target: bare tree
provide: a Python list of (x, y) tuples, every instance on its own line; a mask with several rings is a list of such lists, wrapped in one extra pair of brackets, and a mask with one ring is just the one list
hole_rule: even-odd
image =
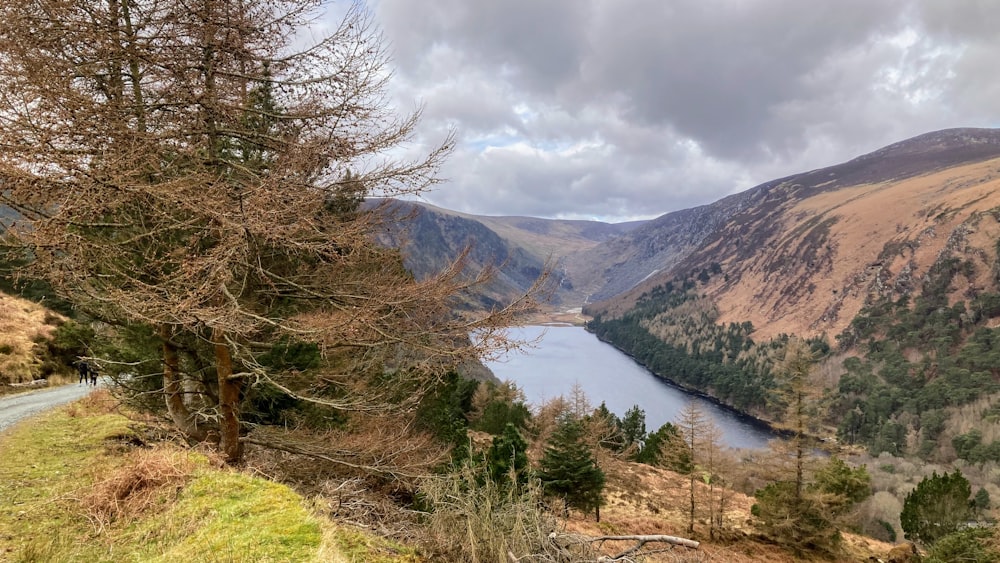
[(688, 533), (693, 533), (696, 510), (696, 485), (699, 475), (703, 468), (698, 466), (702, 461), (708, 429), (710, 423), (696, 400), (689, 400), (677, 417), (677, 424), (684, 442), (688, 449), (689, 461), (689, 490)]
[[(531, 293), (503, 307), (476, 316), (452, 314), (451, 301), (490, 275), (465, 279), (460, 261), (436, 277), (414, 281), (395, 252), (375, 245), (371, 236), (386, 214), (357, 207), (363, 197), (414, 195), (438, 183), (437, 169), (453, 144), (450, 137), (426, 157), (410, 161), (390, 157), (412, 136), (419, 114), (398, 116), (387, 102), (385, 88), (389, 75), (382, 40), (363, 9), (351, 8), (338, 28), (311, 44), (302, 42), (319, 2), (312, 0), (11, 0), (0, 5), (0, 169), (2, 202), (21, 213), (8, 235), (32, 260), (22, 275), (43, 279), (83, 310), (112, 323), (153, 325), (162, 347), (164, 394), (172, 420), (191, 439), (205, 440), (217, 429), (221, 450), (231, 462), (241, 458), (239, 398), (248, 385), (264, 381), (297, 398), (318, 401), (333, 408), (377, 412), (399, 404), (401, 384), (411, 399), (440, 373), (462, 361), (511, 347), (503, 327), (532, 304)], [(177, 352), (185, 341), (211, 351), (211, 406), (193, 413), (181, 396), (186, 388)], [(258, 360), (282, 338), (311, 343), (322, 353), (323, 367), (304, 378), (296, 369), (272, 369)]]

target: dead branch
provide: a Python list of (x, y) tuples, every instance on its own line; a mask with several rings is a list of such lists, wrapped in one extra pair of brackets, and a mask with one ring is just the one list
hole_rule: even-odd
[(605, 556), (598, 559), (598, 561), (619, 561), (631, 555), (636, 553), (648, 543), (655, 542), (662, 542), (689, 548), (692, 549), (699, 549), (700, 542), (684, 538), (667, 535), (622, 535), (618, 536), (601, 536), (588, 539), (592, 542), (617, 541), (636, 541), (635, 545), (616, 555), (609, 557)]

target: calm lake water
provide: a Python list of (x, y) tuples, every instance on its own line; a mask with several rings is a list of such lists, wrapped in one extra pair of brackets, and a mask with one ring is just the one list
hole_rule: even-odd
[(612, 346), (601, 341), (580, 327), (566, 326), (528, 326), (515, 329), (512, 334), (519, 338), (532, 339), (542, 335), (538, 346), (508, 356), (505, 360), (486, 364), (499, 379), (514, 381), (525, 393), (529, 403), (536, 406), (547, 400), (561, 395), (568, 396), (574, 384), (579, 383), (592, 404), (596, 406), (603, 401), (611, 411), (620, 416), (636, 404), (645, 411), (647, 431), (654, 431), (666, 422), (675, 422), (679, 413), (689, 400), (700, 400), (703, 412), (721, 429), (725, 444), (734, 448), (761, 449), (773, 435), (752, 420), (682, 390), (660, 379)]

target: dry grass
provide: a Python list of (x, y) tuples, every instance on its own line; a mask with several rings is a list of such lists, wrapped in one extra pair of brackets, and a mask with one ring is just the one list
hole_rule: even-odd
[(110, 522), (134, 518), (173, 500), (181, 489), (191, 478), (196, 468), (195, 464), (187, 453), (164, 446), (155, 449), (134, 451), (125, 465), (116, 469), (106, 478), (96, 482), (90, 492), (81, 499), (81, 504), (97, 529), (102, 531)]
[[(564, 525), (567, 532), (590, 536), (650, 534), (664, 534), (690, 538), (703, 542), (698, 550), (650, 544), (644, 562), (787, 563), (803, 560), (786, 549), (760, 540), (753, 527), (750, 512), (754, 498), (737, 492), (730, 492), (724, 521), (726, 525), (714, 541), (710, 539), (705, 505), (708, 489), (704, 483), (696, 482), (696, 522), (694, 535), (687, 533), (689, 501), (689, 477), (667, 470), (629, 462), (606, 460), (603, 468), (608, 478), (604, 496), (606, 503), (601, 510), (601, 522), (597, 524), (592, 515), (573, 514)], [(893, 545), (867, 537), (844, 534), (843, 553), (835, 561), (867, 561), (869, 557), (883, 557)], [(609, 542), (600, 545), (601, 552), (609, 556), (617, 554), (632, 546), (634, 542)]]
[(66, 406), (65, 408), (68, 415), (73, 418), (82, 417), (96, 416), (108, 414), (120, 414), (121, 405), (120, 401), (111, 394), (107, 388), (99, 388), (80, 399)]
[(38, 373), (39, 363), (32, 351), (37, 340), (50, 338), (58, 316), (40, 305), (20, 298), (0, 293), (0, 384), (32, 381)]

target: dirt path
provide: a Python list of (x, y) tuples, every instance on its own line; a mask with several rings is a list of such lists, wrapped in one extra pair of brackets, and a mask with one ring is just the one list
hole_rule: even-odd
[(67, 385), (0, 398), (0, 432), (24, 418), (83, 397), (93, 391), (96, 387), (88, 385), (71, 384)]

